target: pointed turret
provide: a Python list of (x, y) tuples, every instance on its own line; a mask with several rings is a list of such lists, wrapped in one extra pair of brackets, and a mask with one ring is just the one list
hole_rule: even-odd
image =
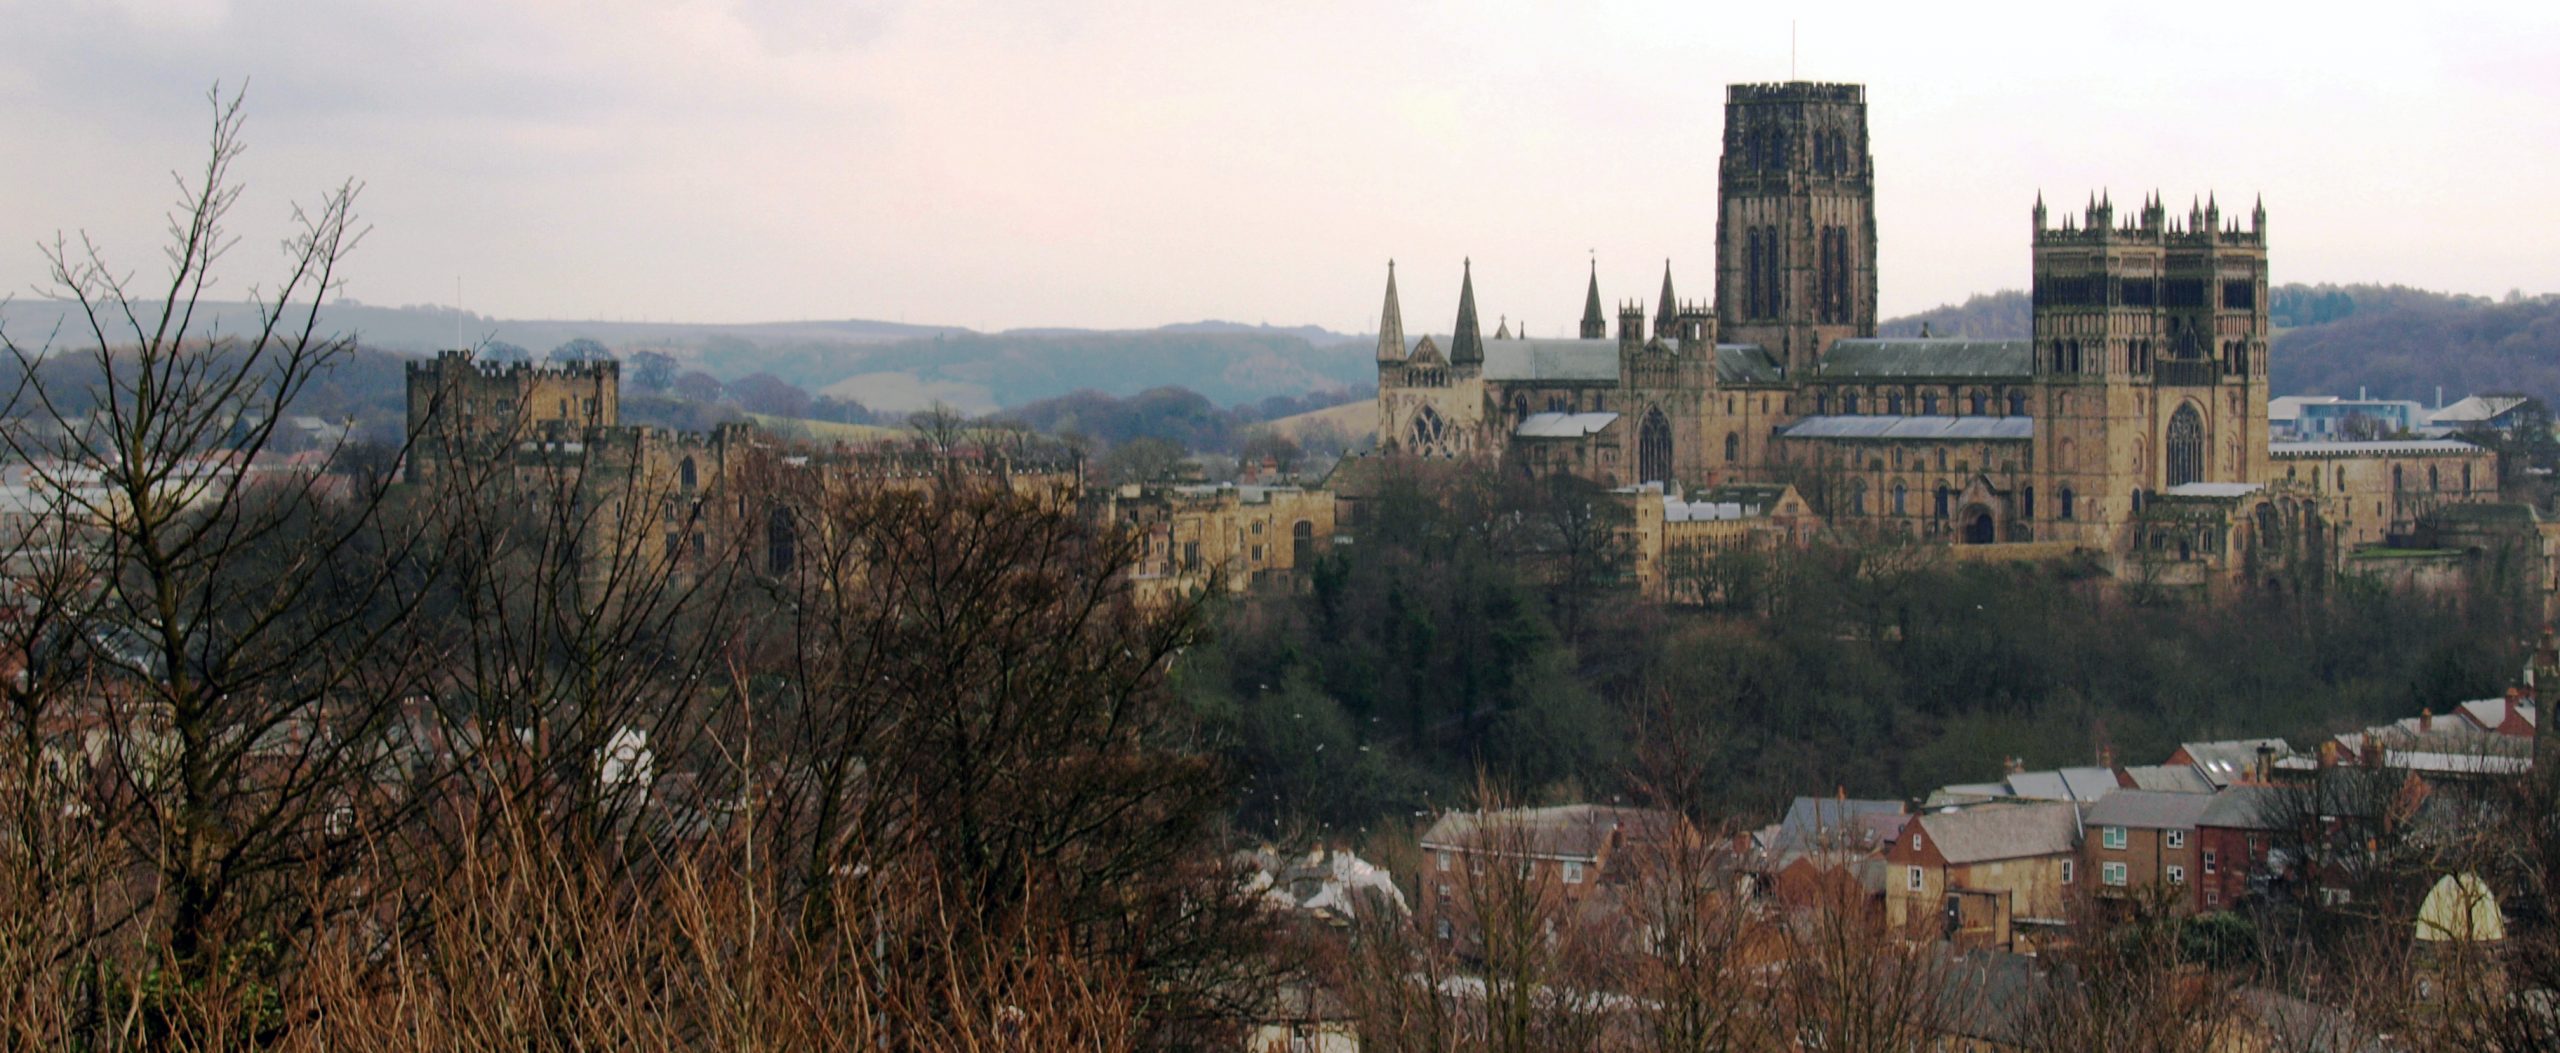
[(2266, 215), (2263, 203), (2263, 194), (2257, 197), (2252, 211), (2251, 228), (2252, 233), (2263, 235), (2265, 227)]
[(2041, 234), (2047, 227), (2047, 208), (2039, 189), (2032, 214), (2035, 231)]
[(1668, 339), (1675, 336), (1678, 313), (1678, 302), (1675, 296), (1670, 265), (1670, 261), (1666, 259), (1664, 276), (1653, 324), (1653, 333), (1656, 338)]
[(1484, 350), (1472, 286), (1470, 259), (1465, 262), (1460, 302), (1448, 360), (1454, 366), (1482, 364)]
[(1596, 261), (1594, 261), (1586, 295), (1585, 312), (1581, 320), (1579, 334), (1581, 338), (1586, 340), (1605, 339), (1607, 335), (1606, 321), (1597, 287), (1596, 272)]
[(1507, 326), (1507, 314), (1500, 319), (1494, 339), (1499, 340), (1512, 340), (1512, 334)]
[(1394, 273), (1394, 264), (1391, 259), (1380, 325), (1377, 359), (1381, 361), (1400, 361), (1404, 359), (1406, 351), (1398, 296)]

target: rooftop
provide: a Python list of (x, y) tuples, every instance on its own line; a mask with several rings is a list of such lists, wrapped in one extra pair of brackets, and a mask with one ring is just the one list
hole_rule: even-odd
[(1782, 430), (1784, 437), (1859, 440), (2031, 440), (2034, 434), (2033, 417), (1856, 415), (1852, 416), (1810, 416)]
[(2079, 830), (2078, 804), (2058, 803), (1991, 804), (1960, 811), (1925, 815), (1916, 820), (1923, 832), (1935, 839), (1938, 853), (1951, 865), (2062, 854), (2073, 851)]
[(2459, 454), (2480, 452), (2480, 447), (2460, 440), (2440, 439), (2434, 440), (2318, 441), (2269, 443), (2270, 455), (2277, 457), (2317, 457), (2362, 456), (2393, 454)]
[(1994, 341), (1952, 338), (1886, 339), (1859, 338), (1836, 341), (1823, 353), (1818, 375), (1825, 380), (1953, 378), (1980, 379), (2025, 379), (2033, 373), (2033, 353), (2030, 341)]

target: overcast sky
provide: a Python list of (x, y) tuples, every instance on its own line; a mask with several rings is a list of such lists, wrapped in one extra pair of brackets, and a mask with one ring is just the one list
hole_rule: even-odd
[(1482, 309), (1556, 336), (1577, 320), (1587, 253), (1597, 253), (1605, 297), (1649, 297), (1668, 256), (1686, 294), (1708, 294), (1723, 86), (1784, 78), (1797, 76), (1868, 84), (1877, 175), (1883, 309), (1895, 315), (2026, 281), (2029, 209), (2039, 189), (2060, 209), (2110, 186), (2120, 206), (2157, 187), (2176, 204), (2213, 190), (2229, 212), (2265, 195), (2277, 281), (2382, 281), (2492, 295), (2560, 290), (2560, 5), (2049, 4), (2002, 10), (1945, 4), (1186, 2), (715, 0), (632, 2), (524, 0), (0, 0), (0, 280), (19, 293), (43, 276), (36, 241), (85, 228), (136, 269), (153, 267), (169, 172), (201, 153), (207, 86), (249, 79), (250, 141), (234, 276), (265, 269), (288, 207), (352, 175), (374, 232), (348, 268), (347, 295), (373, 304), (456, 303), (490, 316), (719, 321), (860, 317), (976, 326), (1145, 326), (1203, 318), (1370, 329), (1388, 257), (1398, 259), (1409, 327), (1446, 328), (1463, 257), (1473, 256)]

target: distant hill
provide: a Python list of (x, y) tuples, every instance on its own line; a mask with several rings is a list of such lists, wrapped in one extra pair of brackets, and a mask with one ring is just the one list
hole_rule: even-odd
[(1888, 337), (1915, 337), (1920, 335), (1924, 322), (1931, 336), (1982, 339), (2026, 339), (2032, 332), (2031, 304), (2027, 292), (2020, 290), (2003, 290), (1994, 293), (1973, 295), (1960, 305), (1945, 305), (1915, 314), (1883, 321), (1878, 324), (1878, 335)]
[[(2518, 392), (2560, 402), (2560, 296), (2512, 297), (2500, 301), (2393, 286), (2288, 284), (2271, 290), (2270, 317), (2277, 329), (2271, 357), (2273, 394), (2352, 394), (2362, 390), (2374, 397), (2434, 401), (2439, 385), (2448, 400), (2472, 393)], [(1879, 323), (1879, 333), (1891, 336), (1916, 336), (1925, 320), (1932, 335), (2000, 339), (2026, 339), (2033, 324), (2026, 292), (2007, 290)]]

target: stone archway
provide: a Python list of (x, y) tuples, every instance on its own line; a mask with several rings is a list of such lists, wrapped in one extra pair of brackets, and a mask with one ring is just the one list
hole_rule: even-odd
[(1996, 540), (1996, 522), (1990, 510), (1980, 505), (1972, 505), (1966, 507), (1959, 518), (1962, 543), (1969, 545), (1990, 544)]

